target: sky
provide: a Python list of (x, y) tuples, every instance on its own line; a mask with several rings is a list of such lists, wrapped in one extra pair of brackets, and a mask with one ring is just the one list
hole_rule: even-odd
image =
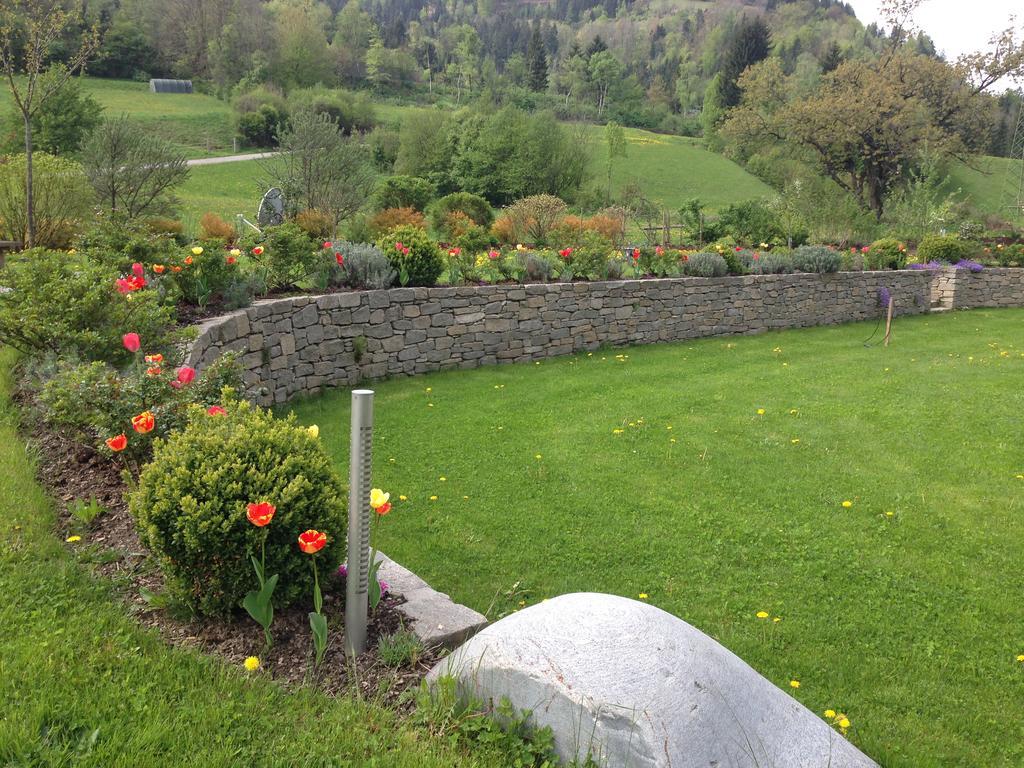
[[(923, 29), (934, 41), (938, 49), (945, 54), (948, 60), (955, 60), (960, 54), (985, 48), (989, 38), (1007, 27), (1011, 13), (1016, 14), (1018, 29), (1024, 24), (1024, 4), (1019, 0), (926, 0), (914, 17), (917, 27)], [(880, 0), (848, 0), (853, 7), (859, 20), (866, 25), (874, 21), (881, 23), (878, 14)]]

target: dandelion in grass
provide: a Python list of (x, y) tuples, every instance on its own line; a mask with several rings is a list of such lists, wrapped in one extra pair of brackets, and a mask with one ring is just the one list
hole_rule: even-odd
[(852, 501), (848, 500), (844, 500), (840, 505), (844, 508), (851, 508), (853, 504)]
[(776, 616), (772, 618), (773, 623), (777, 623), (781, 622), (781, 617), (777, 616)]
[(624, 430), (620, 428), (616, 428), (611, 431), (615, 435), (620, 435), (624, 433)]
[(800, 443), (800, 439), (796, 438), (792, 438), (794, 439), (791, 439), (791, 444), (795, 445)]
[(766, 619), (769, 617), (769, 613), (763, 610), (756, 613), (756, 617), (759, 619)]
[(638, 594), (638, 598), (641, 600), (648, 600), (650, 596), (646, 593), (642, 592)]
[(444, 476), (440, 476), (439, 479), (440, 482), (446, 482), (447, 480), (448, 479)]
[(260, 659), (255, 656), (249, 656), (244, 660), (243, 665), (246, 670), (250, 672), (254, 672), (260, 669), (261, 665)]
[(429, 498), (430, 501), (436, 501), (438, 500), (438, 496), (436, 495), (431, 495)]
[(1024, 654), (1021, 654), (1016, 657), (1016, 659), (1019, 663), (1020, 662), (1024, 663)]
[(536, 460), (541, 460), (542, 458), (542, 454), (538, 454), (540, 453), (534, 455)]
[(762, 416), (766, 414), (766, 410), (763, 408), (758, 408), (756, 412), (758, 416)]
[(77, 535), (73, 535), (66, 538), (66, 542), (71, 543), (75, 543), (81, 541), (81, 536)]
[(789, 683), (790, 687), (794, 689), (799, 689), (801, 686), (800, 680), (792, 679)]
[(399, 495), (399, 500), (404, 502), (408, 500), (408, 497), (405, 495)]
[(824, 712), (824, 716), (830, 720), (836, 718), (836, 712), (831, 709), (826, 709)]

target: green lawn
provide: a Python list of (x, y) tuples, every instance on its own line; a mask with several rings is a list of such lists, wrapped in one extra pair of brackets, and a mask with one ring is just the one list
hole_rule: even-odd
[(249, 160), (246, 161), (191, 167), (188, 180), (175, 192), (182, 201), (180, 217), (189, 231), (196, 231), (199, 217), (205, 212), (213, 212), (232, 222), (237, 214), (242, 213), (251, 221), (255, 223), (257, 209), (262, 196), (267, 190), (261, 163), (266, 161)]
[(199, 654), (168, 648), (155, 633), (142, 630), (127, 614), (109, 586), (91, 577), (58, 536), (51, 502), (34, 481), (33, 458), (13, 428), (14, 414), (9, 402), (11, 354), (0, 349), (0, 509), (0, 698), (5, 703), (0, 722), (0, 766), (94, 766), (101, 768), (148, 766), (333, 766), (404, 766), (408, 768), (496, 765), (500, 763), (456, 753), (399, 720), (388, 710), (349, 698), (334, 699), (306, 690), (288, 694), (261, 675), (254, 677)]
[[(492, 615), (560, 593), (593, 590), (648, 599), (714, 636), (779, 685), (799, 679), (796, 696), (816, 713), (831, 708), (850, 716), (852, 741), (885, 766), (1024, 766), (1024, 723), (1017, 704), (1024, 699), (1024, 626), (1020, 596), (1024, 595), (1024, 449), (1020, 438), (1024, 402), (1024, 310), (979, 310), (896, 320), (892, 347), (864, 346), (874, 323), (597, 352), (532, 365), (504, 366), (376, 383), (375, 484), (407, 498), (380, 527), (382, 549), (455, 599)], [(320, 425), (322, 439), (347, 474), (348, 392), (338, 391), (294, 406), (303, 421)], [(781, 621), (756, 619), (762, 609)], [(505, 595), (517, 582), (524, 594)]]

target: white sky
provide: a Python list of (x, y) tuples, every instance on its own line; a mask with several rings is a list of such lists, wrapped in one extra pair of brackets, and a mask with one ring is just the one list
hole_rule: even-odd
[[(946, 55), (948, 60), (954, 60), (962, 53), (983, 49), (993, 33), (1004, 30), (1008, 25), (1010, 14), (1016, 15), (1018, 28), (1024, 24), (1024, 4), (1019, 0), (926, 0), (915, 16), (916, 26), (924, 30), (935, 42), (937, 48)], [(881, 23), (878, 14), (879, 0), (848, 0), (854, 8), (858, 18), (866, 25), (874, 21)]]

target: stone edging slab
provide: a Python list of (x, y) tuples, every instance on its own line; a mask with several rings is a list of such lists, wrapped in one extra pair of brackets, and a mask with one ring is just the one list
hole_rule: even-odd
[(378, 552), (377, 559), (381, 564), (378, 571), (378, 577), (387, 583), (390, 591), (405, 597), (405, 602), (396, 607), (408, 620), (407, 628), (412, 630), (425, 648), (436, 648), (453, 649), (487, 626), (489, 622), (486, 617), (466, 606), (454, 602), (448, 595), (437, 591), (410, 570)]

